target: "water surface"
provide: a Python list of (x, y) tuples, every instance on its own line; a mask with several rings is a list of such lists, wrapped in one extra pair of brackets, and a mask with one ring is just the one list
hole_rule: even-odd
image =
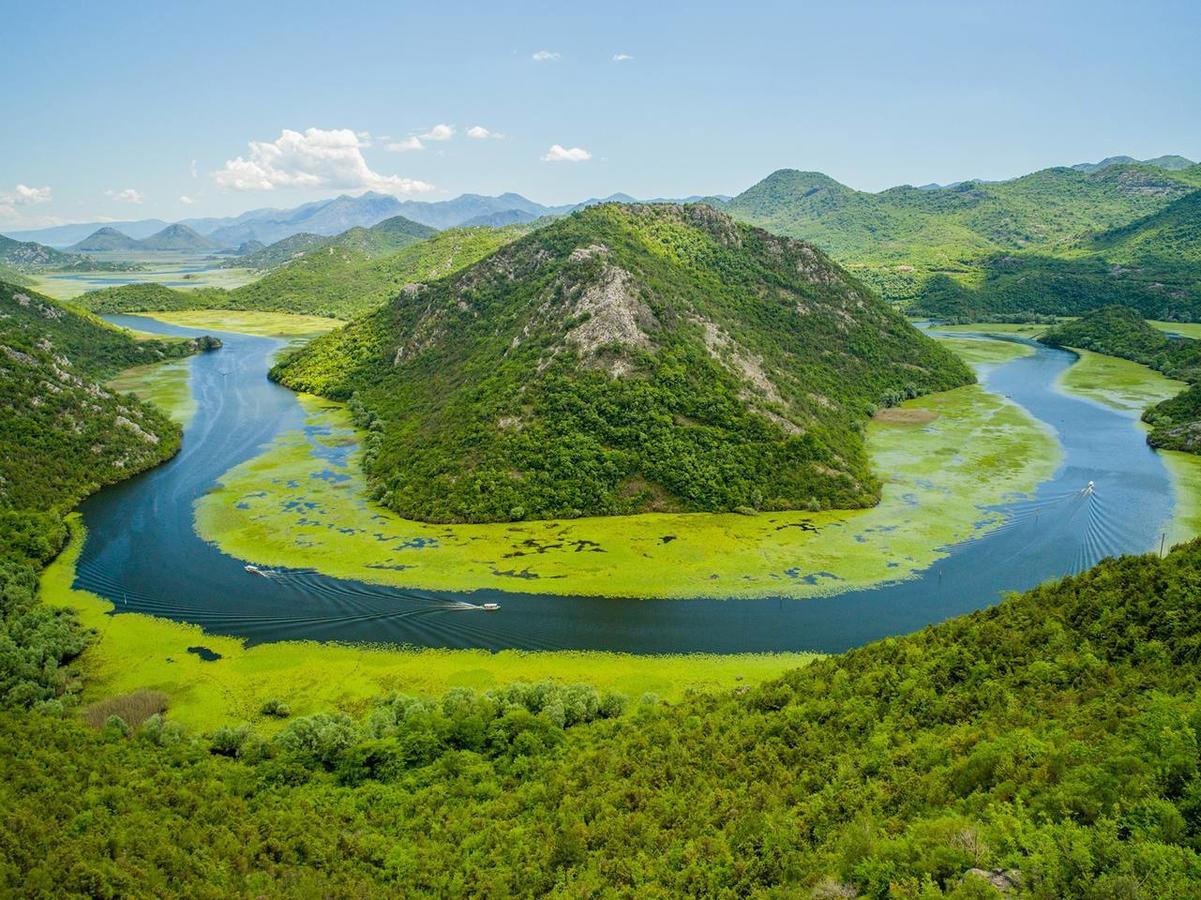
[[(689, 652), (839, 651), (888, 635), (905, 633), (997, 602), (1006, 593), (1086, 568), (1108, 555), (1157, 549), (1173, 506), (1173, 486), (1161, 458), (1147, 446), (1133, 415), (1058, 392), (1055, 382), (1076, 359), (1070, 352), (1036, 345), (1034, 353), (986, 371), (984, 385), (1011, 398), (1055, 431), (1063, 447), (1063, 464), (1031, 499), (1008, 507), (1008, 523), (980, 538), (960, 544), (919, 578), (812, 599), (662, 600), (552, 596), (485, 590), (467, 593), (412, 591), (298, 571), (258, 577), (194, 533), (192, 504), (229, 469), (258, 454), (278, 433), (303, 427), (305, 416), (294, 394), (264, 378), (273, 355), (285, 341), (223, 332), (224, 349), (194, 358), (190, 378), (198, 409), (185, 432), (182, 451), (167, 464), (95, 494), (80, 507), (89, 533), (77, 569), (76, 586), (112, 599), (118, 612), (142, 612), (199, 624), (213, 632), (244, 637), (251, 642), (304, 639), (452, 647), (609, 650), (642, 653)], [(194, 335), (202, 332), (134, 316), (111, 316), (116, 324), (160, 334)], [(500, 603), (498, 613), (477, 609), (484, 602)]]

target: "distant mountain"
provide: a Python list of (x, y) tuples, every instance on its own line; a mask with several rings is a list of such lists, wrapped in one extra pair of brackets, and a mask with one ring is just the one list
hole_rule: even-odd
[(170, 225), (143, 239), (137, 240), (110, 226), (100, 228), (68, 249), (72, 251), (101, 252), (173, 251), (192, 252), (213, 251), (220, 246), (203, 237), (187, 226), (176, 224)]
[(198, 252), (215, 250), (228, 245), (202, 236), (188, 226), (180, 224), (172, 224), (157, 233), (138, 242), (140, 249), (152, 251), (167, 251)]
[[(494, 196), (467, 194), (445, 201), (403, 201), (386, 194), (367, 192), (359, 196), (343, 195), (330, 199), (310, 202), (291, 209), (259, 208), (231, 217), (200, 217), (181, 220), (178, 224), (212, 241), (212, 249), (235, 248), (254, 240), (266, 246), (301, 233), (330, 237), (356, 227), (371, 227), (386, 219), (402, 216), (416, 223), (438, 229), (483, 225), (494, 227), (527, 222), (546, 216), (561, 216), (579, 208), (604, 202), (636, 202), (633, 197), (623, 194), (555, 206), (540, 204), (513, 192)], [(151, 237), (169, 224), (158, 218), (134, 222), (88, 223), (12, 233), (13, 237), (62, 247), (85, 240), (104, 228), (114, 229), (135, 240)], [(710, 200), (717, 204), (730, 198), (708, 198), (696, 196), (678, 202)]]
[(60, 249), (82, 240), (101, 227), (111, 227), (132, 238), (139, 239), (150, 236), (171, 223), (153, 217), (149, 219), (130, 221), (97, 222), (61, 225), (39, 229), (5, 232), (9, 237), (26, 242), (33, 241)]
[(139, 249), (140, 245), (139, 241), (110, 226), (105, 226), (97, 230), (82, 240), (72, 245), (67, 249), (74, 252), (100, 252), (130, 250)]
[(517, 209), (510, 209), (493, 213), (483, 214), (464, 221), (460, 227), (501, 227), (516, 224), (524, 224), (534, 221), (540, 217), (533, 213)]
[(1141, 161), (1127, 155), (1120, 155), (1106, 158), (1096, 163), (1081, 163), (1071, 166), (1073, 170), (1089, 173), (1093, 173), (1114, 165), (1140, 164), (1173, 171), (1185, 169), (1198, 164), (1182, 156), (1176, 155), (1166, 155)]
[(443, 522), (622, 514), (652, 510), (710, 510), (857, 507), (877, 502), (880, 484), (868, 467), (861, 426), (880, 402), (969, 383), (973, 376), (957, 358), (914, 328), (814, 247), (741, 225), (705, 205), (601, 205), (586, 208), (532, 232), (452, 276), (399, 290), (388, 303), (283, 361), (271, 374), (287, 386), (340, 399), (355, 395), (382, 435), (364, 466), (383, 503), (409, 518)]
[(235, 257), (222, 264), (227, 267), (239, 267), (268, 270), (289, 263), (319, 249), (353, 250), (369, 258), (393, 251), (414, 242), (431, 236), (436, 233), (435, 229), (422, 225), (400, 216), (394, 216), (368, 228), (354, 227), (334, 236), (324, 236), (305, 232), (293, 235), (250, 253)]
[(235, 246), (249, 240), (256, 240), (268, 245), (299, 233), (308, 233), (320, 236), (333, 236), (354, 227), (370, 227), (388, 218), (403, 214), (402, 203), (390, 195), (368, 192), (359, 196), (341, 195), (333, 199), (305, 204), (292, 210), (263, 210), (241, 216), (234, 221), (215, 228), (207, 234), (210, 240), (222, 246)]

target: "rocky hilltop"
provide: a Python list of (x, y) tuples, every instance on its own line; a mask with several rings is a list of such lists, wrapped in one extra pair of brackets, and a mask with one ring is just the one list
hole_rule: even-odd
[(351, 401), (372, 436), (363, 462), (378, 498), (406, 516), (435, 521), (481, 521), (654, 511), (855, 507), (877, 502), (879, 483), (868, 467), (861, 426), (879, 405), (972, 380), (963, 363), (923, 335), (815, 247), (736, 222), (708, 206), (604, 204), (575, 213), (496, 251), (463, 271), (432, 283), (408, 285), (389, 303), (281, 363), (272, 375), (288, 386)]

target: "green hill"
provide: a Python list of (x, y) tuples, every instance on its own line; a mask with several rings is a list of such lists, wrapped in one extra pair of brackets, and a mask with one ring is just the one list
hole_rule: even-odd
[(0, 283), (0, 706), (46, 699), (61, 691), (64, 674), (58, 667), (82, 649), (82, 640), (70, 617), (35, 605), (36, 568), (53, 556), (66, 536), (61, 517), (83, 497), (103, 485), (122, 480), (171, 456), (180, 444), (180, 429), (164, 414), (131, 396), (115, 394), (102, 383), (121, 368), (181, 356), (215, 344), (211, 341), (139, 341), (79, 311), (58, 304), (28, 289)]
[(96, 252), (137, 250), (140, 246), (139, 241), (126, 235), (113, 227), (106, 226), (98, 229), (88, 236), (69, 247), (69, 251), (80, 252)]
[(1180, 229), (1186, 233), (1190, 206), (1182, 200), (1201, 186), (1201, 166), (1162, 168), (1152, 164), (1115, 162), (1089, 171), (1067, 168), (1048, 169), (1005, 182), (966, 182), (948, 187), (918, 188), (903, 186), (872, 194), (853, 190), (823, 175), (783, 170), (770, 176), (723, 206), (732, 216), (780, 233), (813, 241), (881, 292), (885, 299), (911, 307), (912, 313), (942, 317), (962, 314), (973, 318), (1030, 313), (1073, 315), (1110, 303), (1126, 303), (1154, 316), (1201, 317), (1201, 289), (1197, 288), (1199, 266), (1160, 259), (1135, 271), (1112, 271), (1124, 255), (1110, 253), (1093, 239), (1153, 218), (1181, 200)]
[(49, 269), (70, 270), (93, 269), (93, 270), (130, 268), (126, 264), (98, 263), (82, 255), (60, 251), (35, 242), (20, 242), (0, 235), (0, 266), (22, 273), (33, 273)]
[(436, 234), (436, 230), (396, 215), (369, 228), (355, 227), (334, 236), (322, 236), (304, 233), (294, 235), (226, 262), (225, 266), (270, 270), (294, 261), (318, 249), (325, 249), (333, 254), (339, 251), (358, 252), (372, 258), (384, 255)]
[(1102, 254), (1111, 262), (1130, 264), (1185, 262), (1201, 266), (1201, 191), (1195, 191), (1175, 201), (1159, 211), (1125, 226), (1099, 234), (1087, 245), (1089, 249)]
[[(500, 229), (475, 228), (444, 231), (422, 241), (404, 233), (374, 232), (370, 229), (351, 229), (340, 246), (322, 244), (263, 275), (260, 279), (230, 291), (212, 288), (179, 290), (156, 284), (134, 284), (88, 292), (76, 300), (90, 310), (107, 313), (212, 308), (267, 310), (351, 318), (375, 308), (410, 283), (440, 277), (476, 261), (529, 230), (522, 225)], [(401, 250), (376, 256), (390, 241), (402, 244)]]
[(860, 429), (877, 405), (970, 382), (972, 374), (954, 356), (921, 334), (813, 247), (740, 224), (706, 206), (627, 206), (608, 204), (581, 211), (538, 230), (451, 277), (405, 289), (385, 306), (312, 344), (272, 373), (289, 387), (353, 400), (379, 438), (367, 454), (366, 470), (382, 502), (410, 517), (429, 520), (500, 520), (661, 510), (859, 506), (876, 502), (879, 485), (868, 466)]
[(150, 236), (137, 242), (138, 249), (153, 251), (199, 252), (220, 249), (219, 245), (202, 236), (186, 225), (173, 224)]

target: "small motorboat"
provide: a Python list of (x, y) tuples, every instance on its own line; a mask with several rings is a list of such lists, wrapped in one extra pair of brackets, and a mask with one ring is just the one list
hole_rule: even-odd
[(266, 578), (268, 574), (258, 567), (250, 564), (244, 565), (244, 570), (248, 573), (258, 575)]
[(1092, 495), (1095, 491), (1095, 482), (1090, 480), (1086, 486), (1081, 493), (1085, 495)]
[(482, 604), (482, 609), (486, 611), (497, 611), (500, 607), (498, 603), (493, 603), (491, 602)]

